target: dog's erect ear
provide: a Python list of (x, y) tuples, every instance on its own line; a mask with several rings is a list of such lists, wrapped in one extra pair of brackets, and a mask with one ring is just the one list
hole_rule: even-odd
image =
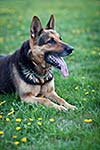
[(40, 21), (38, 17), (36, 16), (34, 16), (32, 20), (31, 26), (30, 29), (30, 33), (31, 37), (37, 37), (42, 29), (42, 26)]
[(54, 17), (55, 16), (51, 15), (49, 20), (47, 24), (45, 29), (54, 29), (54, 24), (55, 20), (54, 22)]

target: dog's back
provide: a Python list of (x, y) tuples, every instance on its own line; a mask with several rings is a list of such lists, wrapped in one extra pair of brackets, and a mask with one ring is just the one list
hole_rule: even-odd
[(0, 93), (8, 93), (16, 91), (15, 90), (12, 79), (12, 65), (11, 61), (12, 55), (7, 55), (9, 56), (0, 56)]
[(14, 79), (15, 77), (13, 71), (13, 66), (16, 66), (16, 70), (17, 68), (19, 73), (21, 71), (19, 67), (18, 67), (21, 61), (25, 61), (26, 65), (28, 62), (29, 61), (25, 60), (25, 58), (27, 55), (27, 53), (29, 49), (29, 41), (25, 41), (22, 45), (21, 48), (14, 52), (13, 54), (5, 56), (1, 55), (0, 56), (0, 93), (10, 93), (14, 92), (15, 94), (16, 90), (16, 85), (14, 84), (16, 84)]

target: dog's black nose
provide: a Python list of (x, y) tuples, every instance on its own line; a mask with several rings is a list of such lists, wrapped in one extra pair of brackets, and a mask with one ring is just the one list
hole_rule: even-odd
[(71, 46), (67, 46), (66, 49), (68, 51), (73, 51), (74, 49), (75, 48)]
[(59, 54), (60, 57), (63, 57), (68, 55), (71, 54), (74, 49), (73, 47), (67, 44), (64, 45), (64, 50), (61, 52)]
[(65, 50), (68, 52), (72, 52), (74, 49), (75, 48), (71, 46), (66, 44), (65, 46)]

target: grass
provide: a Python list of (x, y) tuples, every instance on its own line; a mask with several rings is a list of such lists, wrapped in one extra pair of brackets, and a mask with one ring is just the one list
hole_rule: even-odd
[[(20, 47), (23, 41), (29, 38), (29, 30), (31, 19), (33, 15), (38, 15), (41, 19), (44, 27), (50, 15), (50, 14), (54, 14), (56, 19), (56, 27), (57, 31), (61, 33), (63, 40), (74, 46), (75, 50), (72, 55), (66, 58), (66, 61), (69, 67), (70, 75), (67, 79), (63, 79), (59, 71), (54, 69), (55, 82), (56, 88), (57, 93), (67, 101), (77, 106), (78, 110), (74, 111), (60, 112), (52, 108), (47, 108), (42, 105), (37, 105), (27, 104), (23, 102), (15, 95), (0, 95), (0, 150), (11, 150), (9, 149), (18, 150), (67, 150), (99, 150), (100, 148), (100, 82), (100, 40), (99, 36), (100, 34), (99, 27), (100, 23), (99, 14), (100, 16), (99, 10), (100, 2), (97, 0), (86, 1), (88, 0), (81, 1), (79, 0), (67, 0), (59, 1), (55, 0), (51, 1), (47, 0), (42, 1), (38, 0), (37, 1), (29, 0), (19, 1), (5, 0), (0, 2), (0, 53), (9, 53), (13, 52), (16, 48)], [(20, 130), (16, 130), (16, 127), (20, 127)], [(92, 119), (86, 121), (85, 119)]]

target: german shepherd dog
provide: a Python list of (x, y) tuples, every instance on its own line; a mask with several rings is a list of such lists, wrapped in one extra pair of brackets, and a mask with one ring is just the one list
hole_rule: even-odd
[[(0, 93), (9, 93), (16, 92), (20, 97), (20, 99), (26, 102), (35, 103), (43, 103), (44, 105), (53, 107), (59, 110), (75, 109), (76, 107), (68, 103), (63, 99), (57, 95), (55, 91), (54, 80), (54, 78), (52, 70), (52, 66), (53, 66), (59, 69), (62, 73), (64, 77), (68, 76), (68, 71), (66, 63), (64, 61), (63, 57), (68, 55), (72, 53), (73, 49), (73, 47), (63, 42), (60, 36), (54, 29), (54, 17), (52, 14), (47, 24), (46, 28), (43, 29), (40, 21), (38, 17), (36, 16), (33, 17), (32, 22), (30, 28), (30, 38), (22, 44), (21, 48), (14, 52), (13, 54), (5, 56), (0, 56)], [(53, 100), (56, 100), (58, 104), (54, 103)]]

